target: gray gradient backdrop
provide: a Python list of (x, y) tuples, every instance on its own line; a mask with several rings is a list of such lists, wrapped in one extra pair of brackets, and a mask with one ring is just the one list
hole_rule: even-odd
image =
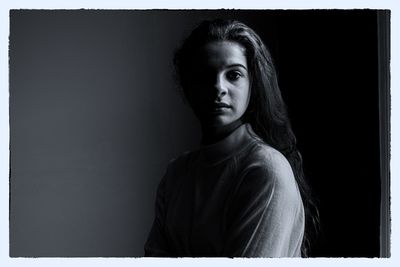
[(117, 12), (11, 11), (10, 56), (10, 87), (11, 165), (11, 241), (10, 254), (14, 256), (143, 256), (143, 246), (152, 222), (155, 190), (169, 160), (198, 142), (198, 126), (188, 107), (184, 105), (173, 79), (172, 56), (175, 48), (183, 37), (183, 28), (194, 26), (183, 16), (141, 12)]

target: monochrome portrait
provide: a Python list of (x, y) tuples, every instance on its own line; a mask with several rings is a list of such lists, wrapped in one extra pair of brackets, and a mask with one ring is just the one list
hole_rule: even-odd
[(10, 10), (9, 66), (10, 158), (10, 257), (217, 257), (240, 258), (390, 257), (389, 164), (389, 106), (390, 10), (384, 10), (109, 10), (22, 10)]

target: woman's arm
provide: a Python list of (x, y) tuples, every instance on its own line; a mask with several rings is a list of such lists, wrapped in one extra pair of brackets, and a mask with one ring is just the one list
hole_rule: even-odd
[(228, 218), (228, 227), (226, 232), (224, 256), (235, 257), (299, 257), (304, 229), (304, 212), (301, 199), (292, 170), (288, 162), (284, 156), (276, 151), (268, 152), (265, 162), (261, 162), (251, 165), (244, 174), (231, 205), (230, 212)]

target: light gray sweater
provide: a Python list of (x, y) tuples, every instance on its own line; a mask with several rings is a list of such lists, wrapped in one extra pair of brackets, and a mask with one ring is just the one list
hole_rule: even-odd
[(300, 194), (291, 168), (287, 160), (281, 153), (264, 143), (254, 132), (249, 124), (244, 124), (218, 143), (202, 147), (197, 150), (185, 153), (170, 163), (157, 191), (155, 219), (145, 247), (145, 256), (163, 257), (299, 257), (304, 231), (304, 210)]

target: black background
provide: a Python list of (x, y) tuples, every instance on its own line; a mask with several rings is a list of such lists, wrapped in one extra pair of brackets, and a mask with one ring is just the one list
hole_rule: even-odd
[(98, 11), (81, 10), (67, 11), (13, 10), (10, 15), (10, 136), (11, 143), (10, 256), (142, 256), (144, 243), (151, 225), (156, 187), (169, 160), (183, 151), (195, 147), (199, 140), (198, 125), (179, 93), (173, 77), (172, 64), (173, 51), (200, 20), (218, 17), (234, 18), (245, 22), (259, 34), (270, 48), (278, 70), (280, 84), (304, 160), (305, 171), (319, 201), (322, 231), (311, 252), (314, 257), (379, 257), (380, 192), (377, 27), (377, 12), (372, 10), (239, 11), (235, 10), (201, 11)]

